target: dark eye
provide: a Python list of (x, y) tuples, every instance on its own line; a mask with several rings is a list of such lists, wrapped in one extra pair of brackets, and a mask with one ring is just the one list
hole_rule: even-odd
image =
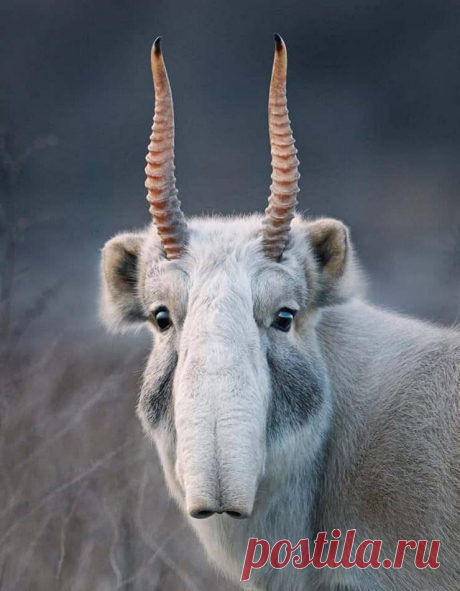
[(290, 329), (295, 316), (295, 311), (286, 308), (282, 308), (278, 313), (272, 325), (275, 328), (284, 332), (288, 332)]
[(157, 310), (153, 313), (153, 317), (158, 327), (162, 332), (167, 330), (172, 324), (169, 312), (166, 308), (162, 307)]

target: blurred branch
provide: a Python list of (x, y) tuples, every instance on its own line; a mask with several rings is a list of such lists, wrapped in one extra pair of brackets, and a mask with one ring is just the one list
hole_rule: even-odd
[(187, 527), (184, 523), (172, 530), (169, 535), (165, 537), (161, 544), (153, 548), (150, 541), (148, 545), (153, 551), (152, 555), (144, 566), (134, 573), (135, 574), (128, 579), (124, 579), (119, 582), (113, 591), (125, 588), (127, 584), (133, 583), (137, 579), (145, 574), (148, 569), (158, 558), (164, 562), (182, 581), (185, 584), (186, 588), (192, 591), (200, 591), (199, 589), (184, 570), (178, 566), (176, 562), (169, 557), (164, 551), (164, 549), (173, 538)]
[[(28, 548), (25, 552), (21, 557), (24, 565), (29, 565), (36, 548), (39, 542), (50, 523), (52, 518), (52, 513), (48, 513), (50, 514), (44, 516), (43, 520), (35, 535), (31, 541)], [(19, 588), (19, 584), (25, 573), (25, 568), (19, 570), (19, 572), (11, 588), (17, 589)]]
[(145, 568), (146, 568), (158, 558), (173, 572), (179, 577), (187, 589), (191, 591), (200, 591), (195, 583), (187, 572), (163, 550), (172, 538), (186, 526), (182, 524), (177, 528), (171, 531), (169, 535), (164, 539), (161, 544), (158, 544), (145, 534), (141, 513), (145, 498), (145, 494), (149, 479), (147, 471), (145, 471), (139, 489), (139, 493), (138, 510), (136, 515), (136, 519), (138, 530), (145, 544), (151, 549), (153, 553), (148, 563)]
[[(125, 449), (134, 443), (135, 439), (132, 437), (125, 441), (122, 445), (104, 456), (95, 462), (85, 470), (81, 472), (74, 477), (55, 488), (49, 493), (42, 498), (38, 500), (37, 504), (27, 511), (21, 513), (20, 517), (12, 523), (10, 527), (6, 529), (4, 533), (0, 538), (0, 545), (4, 544), (19, 527), (25, 521), (39, 510), (48, 502), (53, 498), (78, 483), (87, 478), (109, 461), (121, 453)], [(11, 507), (11, 510), (15, 507)]]
[(60, 279), (53, 286), (46, 289), (42, 293), (24, 313), (22, 318), (14, 329), (11, 334), (14, 341), (18, 341), (23, 335), (34, 321), (44, 314), (47, 308), (49, 303), (57, 296), (64, 286), (64, 280)]
[[(106, 377), (104, 383), (98, 385), (91, 397), (88, 398), (84, 404), (79, 403), (76, 408), (69, 408), (69, 419), (61, 428), (56, 430), (53, 435), (48, 436), (40, 447), (35, 448), (33, 452), (13, 468), (21, 471), (40, 454), (51, 446), (56, 444), (57, 441), (77, 426), (86, 415), (88, 411), (93, 409), (96, 404), (105, 399), (107, 394), (112, 394), (119, 379), (127, 369), (123, 364), (118, 370)], [(52, 420), (53, 424), (57, 422), (57, 417), (53, 415)]]
[(83, 483), (81, 487), (76, 491), (75, 497), (72, 503), (68, 512), (64, 517), (64, 521), (62, 526), (60, 540), (60, 556), (56, 573), (55, 578), (58, 582), (61, 576), (66, 555), (66, 549), (67, 533), (70, 521), (74, 515), (80, 499), (81, 494), (87, 485), (87, 483)]

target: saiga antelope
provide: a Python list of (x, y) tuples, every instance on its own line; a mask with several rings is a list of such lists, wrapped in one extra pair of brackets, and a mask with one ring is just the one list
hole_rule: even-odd
[(440, 568), (419, 570), (408, 556), (401, 569), (294, 569), (292, 564), (279, 571), (268, 565), (251, 573), (250, 588), (273, 590), (327, 589), (392, 590), (447, 590), (459, 589), (459, 370), (460, 341), (458, 332), (381, 310), (367, 303), (348, 230), (342, 222), (331, 219), (307, 220), (295, 214), (298, 189), (298, 162), (286, 104), (287, 53), (283, 40), (277, 35), (269, 101), (269, 126), (273, 174), (269, 203), (264, 215), (185, 219), (178, 199), (174, 171), (174, 122), (172, 96), (158, 38), (151, 48), (156, 102), (146, 166), (148, 197), (153, 223), (146, 230), (118, 235), (106, 244), (102, 258), (103, 282), (101, 315), (111, 330), (145, 326), (152, 330), (153, 344), (145, 374), (137, 413), (148, 437), (156, 444), (170, 492), (197, 533), (211, 561), (232, 580), (239, 581), (249, 537), (270, 541), (308, 539), (313, 542), (318, 532), (356, 529), (356, 543), (366, 539), (383, 541), (382, 556), (393, 557), (398, 540), (440, 539)]

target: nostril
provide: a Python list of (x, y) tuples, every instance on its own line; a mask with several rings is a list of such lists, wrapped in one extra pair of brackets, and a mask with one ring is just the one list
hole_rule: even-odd
[(231, 517), (237, 519), (244, 519), (248, 517), (248, 514), (233, 510), (226, 510), (228, 511), (224, 511)]
[(204, 519), (209, 517), (213, 515), (214, 511), (206, 509), (196, 509), (198, 510), (194, 510), (190, 511), (190, 516), (197, 519)]

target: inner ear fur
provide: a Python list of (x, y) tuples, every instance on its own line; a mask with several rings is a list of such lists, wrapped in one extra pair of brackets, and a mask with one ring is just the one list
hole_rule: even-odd
[(333, 219), (321, 219), (308, 225), (308, 235), (310, 246), (322, 272), (332, 278), (338, 278), (342, 276), (345, 270), (349, 247), (349, 239), (347, 227), (340, 221)]
[(123, 329), (146, 320), (138, 289), (139, 279), (139, 260), (143, 243), (145, 239), (142, 234), (121, 234), (107, 242), (102, 251), (102, 294), (100, 311), (103, 322), (112, 330)]
[(362, 282), (359, 270), (355, 262), (348, 229), (341, 221), (326, 218), (307, 223), (307, 236), (311, 252), (316, 263), (318, 286), (315, 300), (318, 306), (324, 306), (333, 305), (344, 301), (362, 292)]

